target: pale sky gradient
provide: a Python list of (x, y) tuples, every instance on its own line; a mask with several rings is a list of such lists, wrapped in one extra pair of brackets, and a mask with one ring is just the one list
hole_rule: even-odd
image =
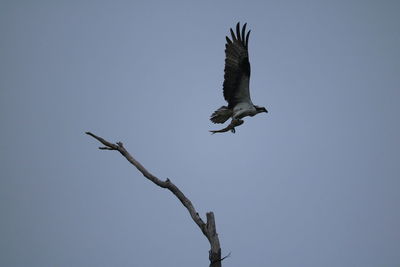
[[(399, 115), (400, 85), (400, 1), (34, 1), (4, 1), (0, 3), (0, 255), (0, 266), (11, 267), (126, 267), (130, 266), (199, 267), (208, 266), (208, 242), (180, 203), (170, 192), (158, 188), (142, 177), (138, 171), (116, 152), (97, 150), (98, 143), (83, 132), (91, 131), (111, 141), (122, 141), (130, 152), (159, 178), (170, 178), (191, 200), (204, 219), (207, 211), (214, 211), (223, 254), (233, 253), (222, 265), (232, 267), (254, 266), (295, 267), (400, 267), (400, 126)], [(225, 34), (239, 21), (247, 23), (252, 32), (249, 45), (252, 70), (251, 91), (254, 104), (268, 107), (269, 113), (246, 119), (235, 134), (210, 135), (208, 130), (217, 128), (207, 119), (212, 112), (225, 103), (222, 96)]]

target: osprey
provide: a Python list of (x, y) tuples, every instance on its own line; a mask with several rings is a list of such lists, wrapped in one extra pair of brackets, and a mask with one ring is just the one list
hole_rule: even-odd
[(225, 63), (223, 89), (223, 94), (225, 99), (228, 103), (228, 106), (223, 106), (214, 112), (212, 114), (210, 120), (214, 123), (225, 123), (229, 118), (233, 118), (231, 122), (226, 128), (219, 130), (214, 130), (209, 132), (216, 133), (230, 131), (235, 134), (235, 127), (244, 123), (245, 122), (241, 119), (247, 116), (253, 116), (259, 113), (268, 112), (265, 107), (261, 107), (253, 104), (250, 97), (249, 85), (250, 77), (250, 66), (248, 52), (248, 42), (250, 33), (250, 29), (246, 35), (246, 22), (240, 32), (240, 23), (237, 23), (236, 28), (236, 37), (232, 28), (230, 29), (231, 39), (226, 36), (225, 53)]

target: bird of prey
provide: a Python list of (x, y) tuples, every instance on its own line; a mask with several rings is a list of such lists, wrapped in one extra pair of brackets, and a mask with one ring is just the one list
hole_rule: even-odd
[(236, 37), (232, 28), (230, 29), (231, 39), (226, 35), (225, 54), (225, 63), (223, 89), (223, 94), (225, 99), (228, 103), (228, 106), (223, 106), (212, 113), (210, 120), (214, 123), (224, 123), (230, 118), (232, 118), (231, 122), (225, 129), (209, 131), (212, 133), (217, 133), (230, 131), (235, 134), (235, 127), (244, 123), (245, 122), (241, 119), (247, 116), (253, 116), (259, 113), (268, 112), (266, 108), (254, 105), (250, 97), (249, 83), (250, 79), (250, 65), (248, 51), (248, 45), (250, 30), (246, 33), (246, 23), (244, 24), (242, 29), (240, 29), (240, 23), (237, 23), (236, 28)]

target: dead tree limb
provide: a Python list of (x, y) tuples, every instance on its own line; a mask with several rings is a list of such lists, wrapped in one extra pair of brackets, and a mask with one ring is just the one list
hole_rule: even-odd
[(221, 267), (221, 261), (227, 257), (221, 258), (221, 250), (218, 235), (216, 231), (215, 219), (213, 212), (206, 213), (207, 220), (205, 224), (191, 202), (183, 193), (180, 189), (167, 178), (165, 181), (161, 180), (152, 174), (131, 155), (123, 146), (122, 142), (112, 143), (90, 132), (86, 132), (86, 134), (94, 138), (104, 145), (104, 147), (98, 147), (102, 150), (115, 150), (119, 152), (133, 165), (149, 180), (160, 187), (165, 188), (172, 192), (180, 201), (188, 211), (191, 217), (209, 241), (211, 247), (209, 253), (210, 267)]

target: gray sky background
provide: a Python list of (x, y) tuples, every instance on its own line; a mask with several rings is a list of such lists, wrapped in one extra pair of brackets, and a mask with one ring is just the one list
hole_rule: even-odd
[[(204, 218), (207, 211), (215, 211), (217, 227), (224, 255), (232, 251), (232, 256), (224, 261), (224, 266), (340, 267), (351, 266), (400, 266), (400, 139), (399, 106), (400, 94), (400, 5), (397, 1), (50, 1), (0, 1), (0, 223), (0, 265), (9, 267), (160, 266), (208, 266), (208, 243), (179, 201), (169, 192), (153, 185), (116, 152), (97, 150), (99, 144), (83, 132), (91, 131), (111, 141), (123, 141), (127, 149), (148, 169), (161, 178), (169, 178), (184, 191)], [(267, 107), (269, 113), (246, 119), (235, 134), (210, 135), (208, 130), (217, 128), (207, 119), (213, 111), (225, 103), (222, 96), (225, 34), (239, 21), (247, 23), (252, 32), (250, 39), (251, 83), (253, 103)]]

